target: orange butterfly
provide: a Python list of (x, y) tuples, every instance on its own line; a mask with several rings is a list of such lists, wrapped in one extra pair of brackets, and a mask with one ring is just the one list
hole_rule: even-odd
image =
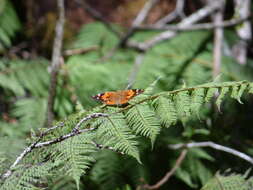
[(134, 97), (144, 92), (144, 90), (140, 89), (131, 89), (127, 90), (113, 91), (109, 92), (101, 93), (91, 97), (95, 99), (101, 101), (107, 105), (122, 105), (128, 103), (129, 100)]

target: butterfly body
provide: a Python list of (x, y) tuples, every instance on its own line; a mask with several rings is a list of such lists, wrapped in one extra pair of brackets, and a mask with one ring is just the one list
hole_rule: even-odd
[(131, 89), (127, 90), (113, 91), (109, 92), (101, 93), (91, 97), (95, 99), (101, 101), (107, 105), (122, 105), (128, 103), (129, 100), (137, 95), (138, 95), (144, 91), (145, 90), (139, 89)]

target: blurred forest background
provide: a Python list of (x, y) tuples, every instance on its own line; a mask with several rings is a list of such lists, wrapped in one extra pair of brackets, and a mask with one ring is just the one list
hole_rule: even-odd
[[(183, 189), (222, 190), (253, 190), (252, 170), (253, 158), (253, 100), (252, 94), (253, 64), (252, 19), (253, 5), (250, 0), (105, 0), (54, 0), (0, 0), (0, 183), (0, 190), (38, 189), (61, 190), (83, 189), (102, 190)], [(144, 95), (140, 95), (140, 103), (133, 102), (130, 106), (104, 106), (90, 97), (99, 93), (125, 89), (146, 89)], [(122, 111), (122, 118), (111, 118), (111, 126), (94, 113), (113, 113)], [(81, 127), (81, 117), (89, 122)], [(90, 133), (82, 133), (79, 128), (83, 130), (90, 129)], [(110, 129), (115, 123), (116, 129)], [(40, 143), (49, 141), (48, 145)], [(122, 124), (125, 119), (128, 124)], [(132, 107), (138, 111), (133, 112)]]

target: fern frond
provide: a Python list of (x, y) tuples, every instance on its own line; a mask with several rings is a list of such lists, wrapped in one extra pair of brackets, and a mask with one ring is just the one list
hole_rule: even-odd
[(5, 182), (0, 188), (0, 190), (39, 190), (40, 188), (35, 186), (37, 185), (44, 180), (49, 175), (54, 166), (55, 168), (55, 164), (49, 162), (47, 163), (41, 163), (37, 165), (33, 166), (27, 166), (19, 167), (14, 173), (12, 176), (5, 180)]
[(221, 91), (216, 101), (216, 104), (219, 110), (220, 110), (220, 107), (221, 103), (223, 100), (225, 96), (229, 91), (229, 87), (223, 87), (225, 88), (221, 88)]
[(115, 150), (118, 150), (124, 153), (132, 156), (138, 160), (140, 162), (138, 149), (137, 146), (138, 144), (136, 140), (136, 136), (132, 134), (126, 122), (122, 113), (118, 113), (105, 118), (100, 118), (101, 122), (100, 126), (98, 128), (97, 133), (98, 137), (105, 146), (111, 146), (115, 148)]
[(12, 111), (12, 113), (15, 117), (20, 118), (20, 125), (22, 125), (22, 127), (28, 131), (32, 128), (37, 128), (42, 127), (43, 124), (45, 120), (46, 106), (47, 100), (44, 98), (25, 98), (19, 100), (14, 104), (14, 108)]
[(47, 61), (42, 59), (38, 59), (40, 60), (33, 61), (11, 60), (0, 60), (0, 64), (2, 67), (0, 73), (0, 86), (4, 88), (5, 89), (11, 90), (15, 95), (20, 96), (24, 96), (26, 91), (28, 90), (32, 95), (39, 97), (43, 96), (47, 96), (47, 89), (49, 81), (49, 75), (46, 68), (47, 64)]
[(55, 159), (64, 163), (63, 170), (64, 171), (66, 171), (66, 175), (70, 176), (71, 177), (76, 181), (77, 187), (78, 189), (79, 187), (79, 183), (81, 175), (85, 174), (87, 169), (90, 167), (91, 163), (95, 161), (92, 155), (91, 154), (95, 152), (96, 152), (96, 150), (95, 146), (90, 143), (90, 137), (86, 134), (81, 134), (79, 135), (74, 137), (67, 140), (62, 143), (58, 144), (56, 148), (58, 150), (55, 154)]
[(151, 110), (151, 109), (147, 103), (145, 103), (143, 104), (134, 106), (133, 108), (129, 109), (126, 113), (126, 119), (131, 128), (135, 131), (135, 133), (149, 138), (151, 139), (152, 147), (154, 143), (156, 138), (160, 131), (160, 125), (158, 120), (155, 116), (155, 114), (153, 110)]
[(91, 170), (91, 178), (94, 182), (98, 184), (102, 184), (101, 187), (102, 190), (109, 190), (114, 189), (123, 185), (122, 173), (124, 172), (123, 169), (124, 164), (125, 164), (123, 160), (119, 155), (114, 152), (113, 152), (106, 150), (102, 150), (96, 157), (97, 162)]
[(167, 127), (168, 127), (176, 123), (177, 121), (177, 112), (175, 108), (174, 102), (172, 101), (170, 97), (165, 98), (167, 97), (160, 96), (159, 98), (155, 99), (154, 103), (155, 107), (155, 112), (156, 110), (157, 115), (161, 120), (161, 124), (166, 126)]
[(245, 179), (245, 176), (238, 174), (232, 174), (228, 176), (224, 176), (217, 173), (212, 179), (207, 182), (207, 184), (202, 187), (201, 190), (251, 190), (253, 187), (252, 183), (250, 183), (250, 181)]
[(14, 35), (21, 27), (21, 25), (13, 6), (9, 0), (2, 0), (0, 3), (0, 16), (1, 14), (0, 21), (0, 51), (4, 49), (5, 47), (9, 47), (11, 44), (11, 38), (15, 36)]
[(201, 88), (197, 89), (196, 89), (192, 92), (191, 99), (191, 109), (192, 113), (196, 114), (199, 118), (199, 111), (201, 106), (203, 105), (205, 96), (205, 89)]
[(212, 99), (210, 98), (214, 98), (213, 97), (218, 90), (218, 88), (210, 88), (206, 90), (208, 91), (207, 92), (205, 97), (205, 101), (208, 102)]
[(177, 94), (172, 98), (175, 100), (176, 104), (176, 106), (179, 118), (185, 118), (189, 117), (191, 113), (190, 110), (190, 100), (191, 102), (190, 96), (188, 91), (182, 91)]

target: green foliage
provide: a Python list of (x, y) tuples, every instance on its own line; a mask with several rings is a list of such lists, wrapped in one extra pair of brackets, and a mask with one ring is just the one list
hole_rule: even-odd
[[(212, 60), (212, 51), (210, 47), (210, 33), (202, 31), (186, 33), (182, 33), (170, 41), (165, 41), (146, 52), (136, 79), (135, 88), (144, 88), (157, 78), (161, 77), (151, 94), (150, 88), (145, 90), (145, 94), (137, 96), (125, 106), (100, 106), (88, 111), (83, 110), (79, 113), (67, 116), (75, 110), (75, 101), (79, 101), (85, 109), (94, 106), (95, 102), (89, 96), (105, 91), (123, 89), (127, 86), (127, 81), (133, 70), (132, 66), (138, 53), (131, 50), (122, 49), (116, 50), (110, 59), (102, 59), (117, 43), (119, 39), (100, 23), (92, 23), (83, 27), (72, 46), (76, 48), (87, 48), (95, 46), (99, 49), (86, 54), (71, 56), (66, 60), (66, 64), (61, 68), (58, 80), (57, 94), (54, 108), (57, 118), (69, 117), (62, 121), (66, 124), (43, 137), (42, 142), (58, 138), (70, 133), (81, 119), (92, 113), (98, 112), (107, 113), (109, 117), (102, 117), (90, 120), (82, 125), (81, 129), (96, 127), (94, 131), (78, 135), (61, 142), (34, 151), (28, 154), (24, 161), (18, 165), (11, 177), (2, 182), (2, 189), (42, 189), (44, 184), (48, 185), (47, 189), (74, 189), (78, 188), (97, 189), (133, 189), (144, 181), (151, 182), (158, 179), (147, 179), (147, 173), (152, 173), (151, 166), (138, 163), (154, 163), (159, 166), (162, 155), (152, 155), (149, 144), (146, 139), (150, 140), (154, 149), (164, 140), (163, 149), (169, 143), (183, 142), (196, 136), (204, 138), (211, 133), (210, 124), (206, 124), (210, 120), (210, 115), (203, 118), (203, 112), (208, 109), (203, 106), (215, 97), (217, 106), (222, 110), (224, 101), (229, 96), (241, 102), (242, 93), (253, 93), (253, 84), (246, 81), (236, 82), (211, 82)], [(0, 59), (0, 83), (1, 97), (8, 103), (12, 122), (0, 119), (0, 135), (16, 138), (13, 144), (21, 145), (10, 152), (7, 148), (0, 148), (0, 172), (4, 172), (15, 158), (24, 142), (16, 139), (28, 135), (29, 129), (41, 127), (44, 121), (49, 80), (48, 65), (47, 60), (39, 60), (27, 61)], [(189, 152), (185, 161), (176, 173), (176, 177), (192, 188), (198, 188), (200, 184), (205, 184), (214, 171), (205, 164), (213, 161), (212, 157), (201, 149), (194, 149)], [(248, 76), (242, 74), (247, 67), (243, 69), (227, 57), (223, 57), (223, 63), (221, 81), (252, 79)], [(141, 41), (154, 34), (154, 32), (137, 32), (132, 39)], [(0, 42), (7, 46), (7, 41), (2, 39), (0, 33)], [(111, 149), (119, 153), (108, 151), (99, 151), (105, 148)], [(11, 139), (7, 138), (0, 143), (4, 145)], [(31, 142), (36, 141), (37, 137), (32, 136)], [(100, 144), (101, 148), (95, 147), (96, 143)], [(171, 133), (176, 127), (177, 133)], [(178, 135), (184, 139), (178, 140)], [(201, 127), (195, 127), (201, 123)], [(180, 127), (183, 122), (184, 128)], [(161, 172), (157, 170), (161, 177)]]
[[(87, 172), (94, 160), (94, 152), (99, 152), (93, 142), (99, 143), (104, 147), (110, 147), (114, 150), (133, 157), (139, 162), (141, 162), (139, 153), (140, 149), (138, 145), (141, 145), (137, 137), (143, 136), (151, 140), (152, 144), (156, 140), (161, 128), (164, 123), (171, 123), (171, 115), (173, 115), (173, 121), (183, 121), (185, 115), (190, 118), (201, 109), (201, 104), (203, 104), (210, 89), (220, 89), (220, 92), (224, 91), (229, 92), (239, 100), (242, 92), (252, 92), (252, 84), (246, 81), (239, 82), (209, 83), (202, 85), (154, 94), (146, 94), (135, 97), (126, 107), (118, 107), (102, 106), (96, 108), (91, 111), (78, 113), (69, 117), (62, 128), (57, 129), (43, 138), (44, 141), (62, 137), (63, 133), (67, 134), (76, 126), (80, 119), (94, 112), (101, 112), (109, 114), (109, 116), (97, 118), (82, 125), (81, 129), (92, 127), (98, 128), (91, 132), (78, 135), (51, 146), (47, 149), (30, 154), (30, 159), (32, 158), (33, 166), (27, 170), (18, 167), (15, 172), (19, 172), (6, 180), (2, 188), (4, 188), (10, 184), (14, 185), (12, 189), (21, 189), (22, 186), (26, 186), (31, 189), (34, 188), (34, 184), (40, 183), (38, 178), (44, 178), (46, 174), (53, 174), (56, 172), (60, 172), (72, 177), (76, 181), (77, 187), (79, 187), (80, 177)], [(203, 185), (210, 176), (210, 172), (199, 159), (214, 160), (206, 153), (200, 149), (193, 149), (189, 154), (184, 165), (177, 172), (177, 176), (191, 187), (196, 187), (195, 183), (199, 180)], [(116, 188), (115, 181), (116, 177), (108, 181), (110, 174), (106, 175), (105, 171), (117, 176), (117, 169), (120, 170), (123, 164), (121, 158), (115, 153), (107, 158), (96, 157), (99, 161), (92, 170), (92, 179), (98, 183), (108, 184), (108, 188), (112, 187)], [(160, 104), (166, 101), (170, 102), (164, 106), (169, 106), (174, 105), (175, 109), (167, 108), (161, 108)], [(53, 161), (57, 164), (50, 164), (44, 168), (43, 159)], [(225, 93), (220, 93), (218, 97), (219, 101), (223, 100)], [(164, 109), (173, 113), (164, 114), (160, 114)], [(29, 164), (29, 155), (24, 163)], [(111, 158), (109, 166), (106, 160)], [(152, 106), (156, 107), (153, 112)], [(141, 174), (142, 169), (138, 170)], [(177, 115), (174, 113), (177, 109)]]
[(36, 187), (41, 183), (42, 183), (41, 179), (44, 179), (45, 181), (45, 177), (48, 176), (49, 172), (54, 166), (55, 165), (49, 162), (50, 163), (40, 163), (40, 165), (28, 166), (22, 166), (19, 170), (15, 171), (13, 175), (6, 180), (4, 184), (0, 187), (1, 190), (24, 190), (22, 189), (29, 190), (38, 190), (42, 188)]
[(213, 178), (208, 181), (206, 185), (201, 188), (201, 190), (251, 190), (253, 187), (252, 179), (248, 179), (248, 181), (245, 176), (238, 174), (233, 174), (226, 176), (220, 175), (218, 172)]
[(20, 31), (21, 26), (20, 22), (12, 5), (11, 1), (7, 0), (1, 0), (0, 5), (0, 52), (4, 50), (6, 47), (10, 47), (11, 43), (11, 38), (13, 38), (15, 34), (19, 29)]
[(130, 125), (130, 126), (135, 133), (146, 137), (151, 139), (152, 146), (154, 143), (156, 138), (160, 131), (160, 126), (159, 122), (155, 116), (155, 114), (153, 110), (151, 110), (149, 105), (147, 104), (140, 104), (142, 105), (137, 105), (130, 109), (126, 112), (126, 119)]
[(131, 132), (130, 128), (128, 127), (127, 123), (124, 118), (124, 115), (120, 113), (117, 113), (105, 118), (102, 118), (100, 122), (101, 122), (97, 132), (98, 137), (97, 138), (102, 140), (102, 143), (106, 145), (107, 146), (113, 146), (116, 150), (121, 151), (136, 158), (140, 162), (138, 149), (137, 147), (137, 143), (135, 139), (135, 135), (132, 135)]
[(62, 162), (63, 162), (63, 166), (62, 170), (66, 175), (71, 176), (76, 182), (78, 188), (81, 175), (84, 174), (91, 164), (91, 163), (95, 161), (93, 157), (90, 156), (90, 154), (96, 151), (95, 147), (91, 143), (89, 139), (91, 138), (86, 134), (82, 134), (69, 139), (68, 139), (62, 143), (58, 144), (55, 148), (53, 153), (54, 155), (54, 159), (58, 160)]
[(211, 178), (212, 174), (211, 175), (211, 170), (204, 166), (202, 159), (203, 160), (214, 161), (214, 158), (213, 158), (203, 150), (198, 148), (193, 148), (195, 149), (190, 149), (182, 165), (176, 172), (176, 176), (186, 183), (188, 185), (193, 188), (199, 187), (197, 186), (198, 182), (199, 182), (203, 185)]

